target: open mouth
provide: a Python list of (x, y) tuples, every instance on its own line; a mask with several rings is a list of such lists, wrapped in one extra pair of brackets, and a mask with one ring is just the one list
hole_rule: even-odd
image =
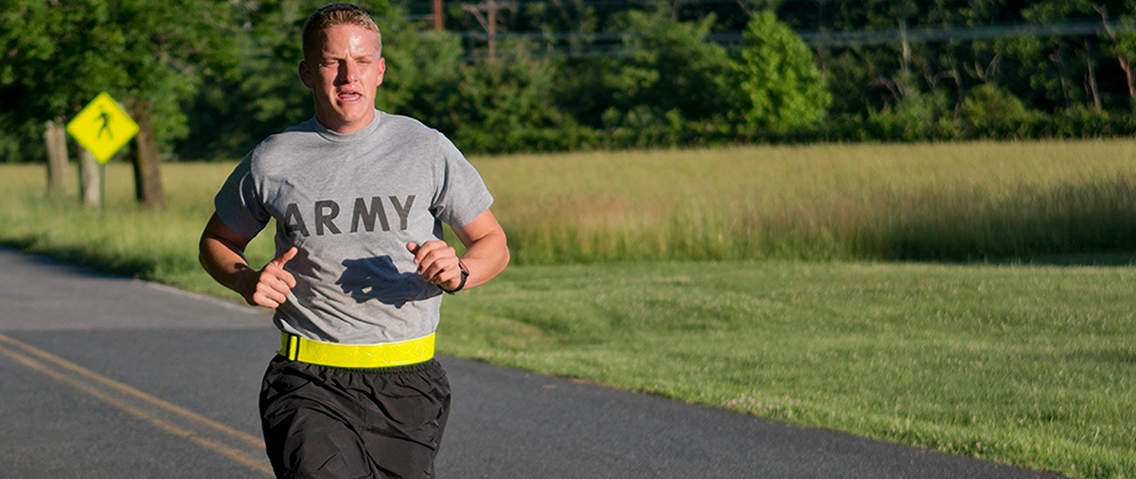
[(337, 98), (341, 101), (346, 102), (350, 102), (359, 101), (362, 97), (362, 95), (356, 92), (348, 91), (337, 93)]

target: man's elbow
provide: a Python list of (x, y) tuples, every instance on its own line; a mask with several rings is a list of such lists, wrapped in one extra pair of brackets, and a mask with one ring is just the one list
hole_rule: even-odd
[(505, 233), (502, 228), (501, 230), (496, 231), (500, 238), (501, 262), (500, 270), (504, 270), (510, 262), (511, 258), (511, 254), (508, 245), (507, 238)]
[(199, 240), (198, 249), (198, 259), (199, 263), (206, 271), (210, 271), (210, 263), (213, 256), (211, 252), (209, 243), (210, 239), (207, 234), (203, 234)]

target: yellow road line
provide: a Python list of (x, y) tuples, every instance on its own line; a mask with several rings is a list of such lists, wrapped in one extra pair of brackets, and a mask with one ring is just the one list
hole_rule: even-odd
[(93, 372), (76, 364), (22, 342), (0, 334), (0, 342), (4, 342), (22, 349), (29, 353), (102, 384), (139, 399), (147, 402), (190, 420), (198, 423), (242, 441), (257, 448), (263, 449), (265, 446), (263, 441), (257, 437), (205, 417), (197, 413), (160, 399), (129, 386)]
[[(249, 467), (272, 476), (273, 471), (267, 462), (220, 442), (163, 420), (151, 413), (106, 394), (91, 386), (57, 371), (29, 357), (0, 345), (0, 353), (30, 368), (68, 385), (121, 410), (144, 420), (171, 434), (188, 439), (197, 444), (231, 458)], [(34, 355), (114, 389), (159, 407), (177, 415), (263, 449), (264, 445), (260, 439), (248, 434), (204, 417), (196, 413), (157, 398), (131, 387), (100, 375), (68, 361), (6, 336), (0, 334), (0, 341), (24, 350)]]

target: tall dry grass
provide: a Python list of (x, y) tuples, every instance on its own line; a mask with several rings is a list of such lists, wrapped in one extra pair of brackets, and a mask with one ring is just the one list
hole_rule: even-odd
[(519, 262), (544, 263), (630, 259), (832, 258), (853, 259), (994, 259), (1136, 250), (1136, 164), (1136, 142), (1125, 140), (1104, 141), (895, 145), (827, 145), (796, 147), (757, 147), (715, 150), (634, 152), (509, 157), (474, 161), (498, 199), (494, 209), (507, 231)]
[[(1136, 251), (1136, 140), (1103, 141), (892, 145), (833, 145), (522, 156), (473, 159), (496, 198), (493, 211), (505, 226), (516, 263), (547, 264), (620, 260), (693, 259), (1024, 259), (1042, 255)], [(174, 163), (163, 166), (168, 203), (164, 210), (152, 211), (134, 206), (130, 165), (109, 164), (106, 215), (76, 206), (76, 194), (53, 199), (44, 198), (45, 180), (41, 165), (7, 165), (0, 167), (0, 241), (122, 273), (146, 277), (196, 277), (196, 238), (212, 211), (212, 196), (234, 165), (230, 163)], [(257, 263), (271, 259), (271, 243), (264, 233), (249, 249), (250, 262)]]

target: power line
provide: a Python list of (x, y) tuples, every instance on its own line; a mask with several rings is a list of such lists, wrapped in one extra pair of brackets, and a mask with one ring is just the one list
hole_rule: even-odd
[[(505, 32), (496, 34), (492, 36), (497, 39), (516, 40), (582, 40), (594, 42), (615, 41), (620, 41), (634, 37), (637, 35), (626, 33), (605, 33), (601, 32), (593, 33), (546, 33), (524, 32)], [(471, 38), (479, 40), (488, 40), (491, 36), (484, 32), (461, 31), (452, 33), (462, 38)]]
[[(666, 4), (677, 4), (681, 6), (708, 4), (738, 4), (740, 0), (677, 0), (621, 0), (565, 0), (561, 2), (546, 0), (519, 0), (514, 2), (521, 6), (543, 6), (547, 5), (558, 6), (584, 5), (589, 6), (632, 6)], [(397, 3), (398, 6), (409, 8), (429, 8), (431, 4), (426, 1)], [(781, 3), (814, 3), (818, 0), (781, 0)], [(860, 0), (826, 0), (832, 4), (843, 3), (851, 1), (862, 1)]]
[[(1100, 19), (1076, 19), (1060, 23), (1046, 24), (1035, 24), (1019, 23), (973, 27), (948, 26), (939, 28), (907, 29), (906, 34), (907, 41), (913, 43), (931, 43), (955, 40), (972, 40), (1035, 37), (1057, 37), (1097, 35), (1105, 33), (1105, 29)], [(816, 47), (833, 47), (866, 45), (895, 44), (903, 42), (903, 33), (898, 29), (887, 30), (840, 32), (810, 31), (798, 33), (807, 44)], [(1136, 25), (1117, 24), (1112, 27), (1118, 33), (1128, 33), (1136, 31)]]
[[(1098, 19), (1077, 19), (1059, 23), (1047, 24), (1016, 23), (976, 27), (952, 26), (933, 28), (910, 29), (906, 31), (906, 41), (910, 43), (934, 43), (938, 42), (1033, 37), (1059, 37), (1101, 35), (1106, 33), (1103, 24)], [(899, 44), (904, 43), (904, 33), (900, 29), (868, 30), (844, 32), (818, 31), (797, 31), (805, 43), (812, 47), (844, 47), (870, 45)], [(635, 38), (635, 34), (611, 32), (583, 33), (555, 33), (505, 32), (493, 34), (493, 39), (544, 42), (553, 43), (567, 41), (590, 43), (604, 43), (619, 42), (626, 45), (626, 40)], [(532, 49), (533, 54), (544, 58), (567, 57), (622, 56), (637, 53), (636, 49), (624, 48), (583, 48), (571, 45), (550, 45)], [(743, 44), (743, 31), (722, 31), (710, 33), (705, 39), (733, 49)], [(491, 37), (484, 32), (454, 32), (459, 36), (466, 39), (485, 41)], [(1118, 33), (1136, 32), (1136, 24), (1117, 24), (1112, 27)]]
[[(566, 0), (559, 2), (544, 0), (519, 0), (514, 2), (521, 7), (542, 6), (552, 6), (561, 7), (578, 5), (589, 6), (637, 6), (676, 3), (671, 0)], [(739, 0), (679, 0), (679, 6), (706, 4), (737, 4)], [(429, 8), (430, 2), (409, 2), (398, 5), (410, 9), (422, 9)], [(814, 0), (794, 0), (798, 1), (816, 1)]]

